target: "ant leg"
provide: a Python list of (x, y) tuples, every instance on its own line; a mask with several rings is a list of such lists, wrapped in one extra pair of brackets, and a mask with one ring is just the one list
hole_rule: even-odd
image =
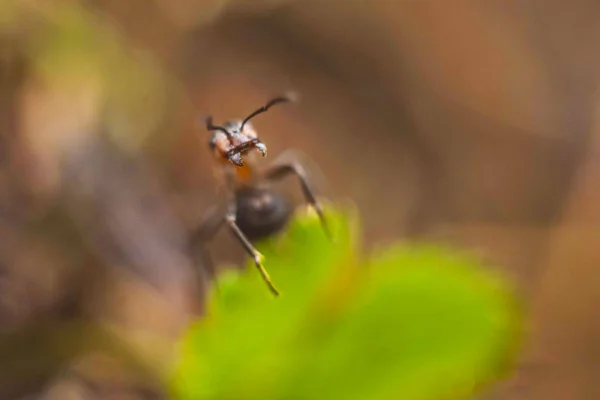
[(197, 246), (202, 265), (204, 266), (204, 272), (208, 272), (210, 279), (214, 279), (216, 272), (214, 265), (208, 251), (205, 246), (206, 242), (214, 237), (223, 224), (224, 222), (223, 215), (217, 207), (214, 207), (205, 214), (199, 227), (193, 234), (191, 240), (191, 247)]
[(276, 164), (266, 171), (265, 176), (267, 180), (279, 180), (290, 174), (295, 174), (299, 179), (302, 191), (306, 200), (315, 210), (321, 222), (324, 231), (328, 238), (332, 238), (331, 233), (323, 212), (321, 205), (316, 198), (310, 186), (306, 172), (300, 163), (296, 162), (290, 162), (292, 163), (280, 164)]
[(238, 226), (236, 222), (236, 214), (230, 208), (230, 211), (225, 218), (225, 220), (233, 233), (240, 242), (246, 251), (253, 259), (255, 264), (272, 293), (277, 296), (280, 295), (278, 291), (274, 286), (267, 272), (263, 266), (260, 259), (260, 255), (241, 230)]

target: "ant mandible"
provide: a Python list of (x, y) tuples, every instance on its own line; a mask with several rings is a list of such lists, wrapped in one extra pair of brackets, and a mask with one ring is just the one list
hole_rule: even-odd
[[(209, 142), (209, 147), (215, 159), (225, 173), (227, 194), (226, 209), (224, 215), (216, 207), (206, 213), (193, 239), (195, 243), (203, 243), (211, 239), (223, 225), (226, 225), (250, 256), (273, 294), (279, 295), (261, 261), (261, 256), (250, 241), (269, 236), (280, 231), (286, 224), (291, 214), (291, 210), (285, 199), (272, 192), (270, 188), (271, 183), (292, 174), (297, 176), (305, 199), (316, 211), (326, 235), (331, 237), (321, 206), (313, 192), (305, 169), (299, 161), (293, 160), (278, 164), (271, 164), (262, 174), (257, 172), (255, 163), (249, 151), (256, 150), (264, 158), (267, 153), (267, 147), (259, 138), (250, 121), (254, 117), (265, 112), (271, 107), (280, 103), (293, 102), (297, 99), (294, 93), (274, 98), (242, 120), (229, 121), (221, 126), (213, 124), (212, 116), (207, 117), (204, 122), (207, 130), (214, 132)], [(214, 272), (212, 265), (206, 250), (202, 249), (205, 266)]]

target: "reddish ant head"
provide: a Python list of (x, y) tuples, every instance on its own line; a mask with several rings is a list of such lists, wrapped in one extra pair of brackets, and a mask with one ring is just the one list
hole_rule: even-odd
[(267, 149), (266, 145), (260, 141), (257, 134), (249, 120), (266, 111), (272, 106), (279, 103), (294, 101), (296, 96), (290, 93), (289, 95), (278, 97), (270, 101), (265, 105), (252, 113), (242, 121), (232, 121), (228, 122), (222, 126), (213, 125), (211, 116), (206, 119), (206, 128), (210, 131), (215, 131), (209, 143), (211, 149), (217, 158), (222, 161), (229, 162), (239, 167), (244, 167), (243, 158), (251, 150), (255, 149), (261, 153), (263, 157), (266, 155)]
[(215, 132), (212, 136), (209, 145), (214, 154), (218, 159), (226, 162), (228, 161), (239, 167), (244, 166), (242, 156), (244, 156), (254, 149), (258, 150), (264, 158), (267, 151), (266, 145), (260, 141), (255, 130), (250, 123), (245, 123), (242, 130), (242, 121), (236, 121), (228, 122), (221, 127), (212, 126), (210, 119), (207, 122), (207, 128), (210, 124)]

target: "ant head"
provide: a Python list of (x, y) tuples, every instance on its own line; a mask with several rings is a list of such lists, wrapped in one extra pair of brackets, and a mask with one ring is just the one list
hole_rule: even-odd
[(249, 121), (254, 117), (266, 111), (272, 106), (279, 103), (294, 101), (296, 96), (290, 95), (275, 98), (257, 110), (252, 113), (243, 120), (239, 121), (230, 121), (221, 126), (213, 125), (211, 116), (205, 120), (207, 130), (214, 132), (209, 143), (209, 145), (216, 158), (221, 161), (230, 162), (239, 167), (244, 166), (242, 157), (247, 154), (250, 150), (255, 149), (261, 153), (263, 157), (266, 155), (267, 149), (266, 145), (259, 139), (257, 133)]
[(215, 131), (212, 136), (209, 145), (215, 156), (219, 161), (230, 162), (239, 167), (244, 166), (242, 156), (246, 155), (250, 150), (255, 149), (259, 151), (263, 157), (266, 155), (267, 149), (265, 144), (261, 142), (251, 124), (247, 123), (242, 126), (242, 121), (230, 121), (221, 126), (214, 126), (210, 120), (207, 120), (207, 129)]

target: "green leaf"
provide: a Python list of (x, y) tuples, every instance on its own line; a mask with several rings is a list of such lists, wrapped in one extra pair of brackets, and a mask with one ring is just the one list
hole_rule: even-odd
[(210, 315), (192, 328), (183, 343), (181, 363), (174, 381), (174, 391), (178, 399), (397, 399), (418, 400), (451, 399), (470, 395), (475, 389), (502, 374), (515, 352), (520, 332), (519, 311), (510, 287), (499, 275), (486, 271), (474, 260), (454, 250), (420, 244), (397, 245), (378, 254), (366, 263), (361, 263), (357, 248), (358, 227), (356, 211), (328, 211), (327, 216), (336, 231), (336, 243), (332, 244), (324, 235), (315, 216), (298, 216), (281, 238), (269, 240), (259, 246), (265, 257), (265, 265), (282, 294), (281, 298), (273, 298), (253, 266), (241, 273), (230, 272), (221, 277), (218, 289), (211, 298)]
[(295, 398), (317, 398), (372, 399), (446, 399), (471, 394), (474, 388), (493, 378), (510, 359), (518, 330), (518, 310), (509, 290), (500, 278), (485, 272), (473, 260), (446, 249), (420, 245), (395, 246), (378, 256), (363, 274), (362, 285), (339, 315), (327, 315), (328, 328), (309, 338), (298, 352), (305, 355), (301, 370), (296, 371), (289, 385), (296, 384), (282, 399), (293, 393)]

